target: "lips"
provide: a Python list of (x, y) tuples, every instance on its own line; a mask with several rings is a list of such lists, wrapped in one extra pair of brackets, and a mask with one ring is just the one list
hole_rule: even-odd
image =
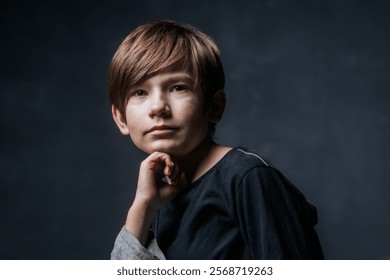
[(155, 126), (154, 126), (150, 129), (146, 132), (148, 133), (155, 132), (167, 132), (177, 130), (177, 128), (172, 126), (164, 125), (157, 125)]

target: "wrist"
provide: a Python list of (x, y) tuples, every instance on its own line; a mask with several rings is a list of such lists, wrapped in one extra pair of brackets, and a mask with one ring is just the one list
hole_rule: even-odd
[(137, 194), (136, 195), (133, 202), (133, 203), (131, 207), (137, 209), (138, 211), (142, 211), (146, 213), (152, 213), (150, 214), (157, 212), (157, 211), (160, 207), (154, 202), (153, 203), (153, 199), (146, 198), (141, 195)]
[(153, 205), (153, 204), (150, 200), (141, 198), (137, 196), (136, 196), (129, 210), (130, 211), (138, 213), (136, 214), (145, 217), (147, 217), (151, 215), (154, 217), (159, 208)]

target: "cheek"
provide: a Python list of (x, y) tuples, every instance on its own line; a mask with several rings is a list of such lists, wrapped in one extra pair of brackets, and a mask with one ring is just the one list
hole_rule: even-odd
[(129, 133), (130, 136), (133, 141), (137, 139), (142, 131), (143, 126), (142, 123), (143, 118), (141, 118), (132, 114), (128, 114), (126, 115), (127, 119), (127, 126)]
[(136, 127), (141, 119), (142, 121), (145, 117), (145, 112), (144, 114), (145, 108), (144, 110), (143, 106), (134, 106), (128, 105), (126, 109), (126, 118), (128, 127), (136, 128)]
[(206, 115), (203, 111), (203, 105), (201, 98), (197, 98), (193, 97), (185, 101), (186, 102), (181, 102), (176, 104), (176, 111), (181, 118), (186, 118), (189, 122), (193, 122), (200, 121), (201, 119), (208, 118), (204, 115)]
[(199, 134), (199, 137), (208, 131), (208, 126), (209, 122), (207, 116), (203, 111), (199, 110), (200, 111), (187, 111), (186, 118), (185, 122), (186, 121), (189, 125), (190, 129), (193, 133)]

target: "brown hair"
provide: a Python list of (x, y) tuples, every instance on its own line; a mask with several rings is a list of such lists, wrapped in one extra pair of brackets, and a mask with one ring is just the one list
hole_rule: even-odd
[(224, 74), (220, 59), (219, 49), (211, 38), (193, 27), (172, 21), (152, 21), (138, 27), (129, 34), (120, 45), (113, 58), (109, 70), (109, 75), (108, 79), (109, 87), (109, 96), (112, 104), (119, 109), (125, 118), (125, 110), (128, 99), (128, 91), (130, 87), (148, 77), (175, 65), (181, 65), (189, 69), (192, 74), (196, 84), (195, 86), (199, 86), (204, 96), (204, 109), (207, 110), (211, 105), (212, 98), (217, 91), (224, 88)]

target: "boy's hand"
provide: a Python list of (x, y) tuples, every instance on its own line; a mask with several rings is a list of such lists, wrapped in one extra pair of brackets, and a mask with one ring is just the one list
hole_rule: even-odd
[(178, 193), (178, 191), (185, 187), (185, 182), (184, 173), (180, 172), (178, 166), (174, 162), (170, 155), (160, 152), (154, 152), (143, 161), (140, 166), (139, 175), (136, 194), (134, 203), (142, 203), (150, 207), (157, 209), (161, 207)]
[[(148, 238), (149, 229), (158, 209), (171, 199), (182, 189), (186, 186), (186, 180), (183, 172), (180, 172), (178, 167), (169, 154), (159, 152), (155, 152), (150, 155), (141, 163), (136, 193), (134, 201), (128, 213), (125, 225), (126, 230), (130, 232), (139, 240), (142, 245), (145, 245)], [(162, 180), (166, 175), (170, 179), (168, 180)]]

